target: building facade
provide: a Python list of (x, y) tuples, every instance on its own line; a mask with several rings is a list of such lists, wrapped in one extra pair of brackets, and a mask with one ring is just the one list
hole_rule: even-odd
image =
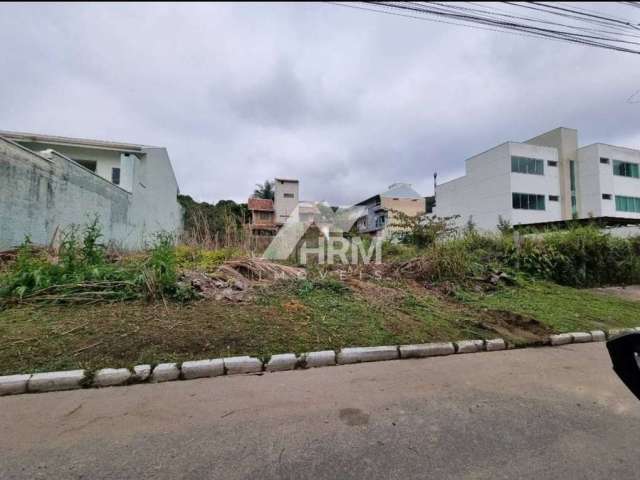
[(278, 178), (274, 179), (274, 190), (275, 224), (282, 225), (287, 221), (298, 205), (299, 201), (299, 181), (294, 179), (287, 179)]
[(394, 230), (394, 216), (395, 212), (401, 212), (411, 216), (421, 215), (425, 213), (426, 209), (425, 198), (413, 189), (410, 183), (395, 183), (390, 185), (387, 191), (375, 195), (355, 205), (365, 207), (365, 214), (360, 217), (356, 222), (355, 226), (357, 233), (384, 237)]
[(28, 235), (34, 243), (49, 245), (57, 234), (72, 225), (86, 224), (92, 217), (97, 216), (103, 229), (104, 239), (126, 249), (143, 248), (156, 232), (180, 233), (182, 229), (182, 209), (177, 201), (178, 186), (167, 151), (161, 147), (44, 135), (0, 131), (0, 249), (19, 245)]
[(640, 181), (638, 174), (640, 151), (600, 144), (578, 148), (578, 135), (575, 129), (558, 128), (523, 142), (507, 142), (466, 160), (464, 176), (436, 186), (434, 214), (445, 217), (457, 215), (460, 226), (470, 220), (478, 227), (485, 230), (495, 230), (501, 219), (515, 225), (532, 225), (595, 217), (619, 221), (640, 219)]
[(253, 235), (258, 235), (262, 236), (267, 235), (274, 235), (277, 229), (275, 218), (275, 212), (273, 200), (252, 197), (248, 199), (248, 209), (251, 215), (251, 231)]

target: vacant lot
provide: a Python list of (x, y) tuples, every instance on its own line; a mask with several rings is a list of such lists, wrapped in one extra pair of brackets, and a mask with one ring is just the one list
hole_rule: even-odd
[(172, 303), (123, 302), (85, 306), (19, 306), (0, 311), (0, 374), (61, 369), (131, 366), (140, 363), (154, 363), (245, 354), (267, 357), (272, 354), (354, 346), (415, 343), (470, 338), (488, 338), (500, 336), (517, 345), (537, 343), (552, 332), (633, 326), (640, 325), (640, 303), (604, 293), (575, 289), (545, 282), (522, 282), (517, 286), (500, 286), (490, 292), (472, 288), (431, 289), (412, 281), (365, 281), (354, 279), (326, 280), (290, 280), (256, 288), (251, 296), (239, 303), (222, 300), (203, 300), (183, 305)]

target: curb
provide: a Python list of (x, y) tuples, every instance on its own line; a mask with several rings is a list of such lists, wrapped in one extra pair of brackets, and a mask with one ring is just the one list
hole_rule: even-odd
[[(261, 374), (265, 371), (273, 372), (369, 362), (441, 356), (506, 350), (510, 347), (502, 337), (488, 340), (473, 340), (392, 346), (358, 347), (343, 348), (338, 351), (328, 350), (304, 353), (297, 357), (294, 353), (275, 354), (266, 362), (256, 357), (244, 356), (188, 361), (181, 363), (162, 363), (155, 366), (147, 365), (136, 365), (132, 370), (125, 368), (105, 368), (92, 372), (85, 370), (79, 370), (0, 376), (0, 396), (90, 388), (100, 388), (145, 383), (154, 383), (241, 374)], [(601, 342), (629, 333), (640, 332), (640, 327), (624, 329), (613, 329), (606, 331), (574, 332), (552, 335), (543, 343), (547, 346), (561, 346), (574, 343)]]

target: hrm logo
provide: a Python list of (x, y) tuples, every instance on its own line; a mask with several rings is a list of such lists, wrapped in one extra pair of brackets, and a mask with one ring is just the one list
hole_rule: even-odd
[[(342, 237), (344, 233), (349, 231), (358, 219), (367, 214), (367, 208), (360, 206), (334, 209), (324, 202), (309, 202), (303, 205), (298, 205), (263, 254), (264, 258), (272, 260), (286, 260), (299, 248), (300, 263), (306, 264), (310, 255), (316, 256), (319, 264), (334, 264), (336, 257), (342, 264), (367, 264), (371, 262), (381, 263), (381, 241), (378, 237), (372, 241), (356, 237), (349, 239)], [(302, 241), (306, 233), (314, 225), (321, 233), (318, 239), (318, 245), (314, 247), (307, 246), (307, 241)]]

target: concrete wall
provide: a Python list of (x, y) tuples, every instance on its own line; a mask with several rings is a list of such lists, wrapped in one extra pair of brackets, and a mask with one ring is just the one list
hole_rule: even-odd
[[(165, 149), (143, 149), (139, 159), (132, 160), (132, 191), (128, 192), (82, 167), (63, 155), (53, 152), (37, 154), (15, 143), (0, 138), (0, 248), (6, 248), (20, 244), (28, 234), (34, 243), (49, 244), (56, 232), (73, 224), (83, 224), (95, 214), (99, 216), (105, 238), (125, 248), (134, 249), (143, 247), (156, 231), (180, 232), (182, 223), (182, 210), (177, 201), (177, 184)], [(112, 160), (119, 159), (119, 152)]]
[[(274, 200), (275, 217), (276, 223), (285, 223), (298, 205), (299, 201), (299, 185), (298, 181), (275, 179)], [(285, 195), (293, 195), (292, 198), (285, 197)]]
[(436, 205), (434, 213), (440, 217), (459, 215), (460, 217), (457, 222), (459, 226), (464, 225), (471, 217), (476, 226), (483, 230), (494, 230), (498, 222), (498, 216), (510, 221), (511, 216), (510, 160), (509, 155), (510, 148), (508, 142), (466, 160), (466, 176), (436, 186)]
[[(578, 149), (578, 167), (580, 183), (581, 218), (587, 218), (591, 216), (598, 216), (640, 219), (640, 213), (630, 212), (618, 212), (615, 207), (615, 196), (617, 195), (640, 198), (640, 179), (636, 178), (613, 175), (613, 164), (614, 160), (640, 164), (640, 151), (632, 149), (602, 144), (594, 144)], [(600, 163), (600, 157), (609, 158), (609, 164)], [(602, 200), (602, 194), (611, 194), (611, 200)]]
[[(539, 194), (545, 196), (545, 210), (511, 209), (513, 199), (509, 198), (510, 220), (513, 225), (524, 224), (530, 224), (563, 220), (561, 199), (560, 176), (561, 165), (555, 166), (549, 166), (548, 161), (558, 162), (558, 150), (554, 148), (518, 143), (509, 143), (510, 151), (508, 162), (509, 172), (511, 168), (510, 156), (521, 156), (542, 159), (544, 163), (544, 175), (527, 174), (510, 172), (512, 193), (520, 193)], [(550, 195), (559, 197), (558, 201), (549, 200)]]
[[(557, 150), (550, 147), (508, 142), (466, 160), (466, 176), (436, 186), (436, 205), (434, 213), (439, 216), (461, 215), (457, 222), (462, 227), (470, 218), (480, 230), (495, 230), (500, 217), (516, 225), (560, 220), (562, 216), (560, 202), (549, 201), (549, 195), (560, 195), (559, 168), (548, 166), (547, 161), (558, 161)], [(511, 155), (542, 159), (544, 163), (544, 175), (511, 173)], [(540, 194), (545, 196), (545, 211), (512, 209), (512, 196), (514, 192), (519, 193)]]
[[(570, 161), (577, 161), (578, 135), (577, 130), (563, 127), (560, 127), (537, 136), (523, 143), (554, 148), (558, 151), (560, 195), (562, 219), (571, 219), (572, 215), (570, 177)], [(578, 198), (580, 194), (577, 192)], [(578, 190), (579, 186), (575, 189)]]
[[(425, 213), (425, 203), (424, 198), (395, 198), (382, 196), (380, 204), (384, 208), (388, 210), (385, 227), (382, 236), (386, 237), (393, 234), (393, 232), (399, 229), (393, 225), (396, 221), (394, 211), (398, 211), (404, 213), (409, 216), (421, 215)], [(375, 219), (372, 221), (374, 222), (372, 226), (375, 226)]]
[(110, 150), (101, 150), (93, 148), (62, 145), (44, 143), (24, 142), (16, 142), (21, 145), (35, 152), (51, 149), (75, 161), (79, 160), (92, 161), (96, 161), (96, 169), (95, 174), (111, 182), (112, 174), (112, 168), (121, 168), (121, 152)]
[[(580, 188), (579, 203), (579, 217), (584, 218), (606, 216), (613, 216), (615, 213), (615, 199), (613, 195), (613, 185), (612, 164), (606, 165), (600, 164), (599, 157), (600, 157), (597, 144), (578, 149), (577, 174), (577, 180)], [(611, 200), (602, 201), (602, 193), (608, 193), (612, 194)]]

